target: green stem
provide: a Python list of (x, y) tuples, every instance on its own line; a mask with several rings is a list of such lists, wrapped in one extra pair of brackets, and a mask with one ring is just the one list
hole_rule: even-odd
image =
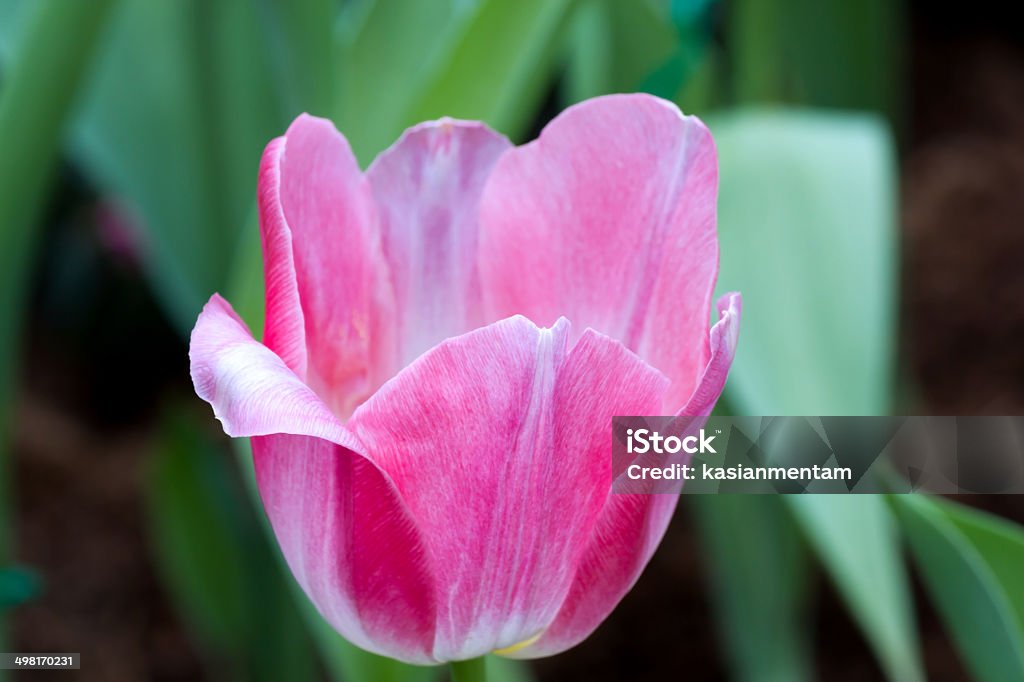
[(451, 677), (452, 682), (486, 682), (486, 662), (484, 657), (477, 658), (463, 661), (455, 661), (450, 663)]

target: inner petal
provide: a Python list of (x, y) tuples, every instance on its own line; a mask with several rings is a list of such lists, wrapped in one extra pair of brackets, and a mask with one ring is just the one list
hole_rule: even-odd
[(396, 366), (401, 368), (440, 342), (483, 325), (477, 263), (479, 201), (485, 181), (500, 154), (511, 146), (507, 139), (479, 123), (444, 119), (412, 127), (391, 147), (376, 159), (367, 173), (377, 205), (381, 245), (395, 299)]

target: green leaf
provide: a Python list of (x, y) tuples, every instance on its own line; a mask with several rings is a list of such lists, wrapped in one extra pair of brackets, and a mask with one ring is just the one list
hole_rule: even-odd
[[(893, 151), (888, 131), (876, 118), (805, 111), (741, 111), (711, 120), (719, 152), (721, 180), (719, 231), (721, 246), (720, 289), (742, 291), (745, 300), (740, 344), (727, 389), (729, 404), (742, 415), (830, 415), (885, 414), (888, 409), (894, 349), (893, 311), (896, 251)], [(807, 496), (785, 498), (890, 678), (900, 680), (922, 679), (906, 577), (890, 513), (879, 497)]]
[(255, 7), (245, 0), (160, 2), (125, 0), (116, 18), (88, 96), (76, 119), (73, 151), (103, 189), (123, 201), (146, 237), (147, 271), (158, 295), (183, 333), (192, 327), (198, 310), (213, 291), (222, 287), (236, 237), (252, 202), (254, 181), (262, 148), (283, 126), (282, 109), (275, 99), (269, 59)]
[(574, 3), (570, 0), (481, 0), (436, 4), (405, 0), (372, 3), (343, 50), (345, 78), (338, 120), (363, 164), (395, 140), (404, 128), (419, 122), (446, 116), (482, 120), (513, 138), (523, 134), (552, 76), (558, 36)]
[(42, 202), (57, 156), (66, 121), (88, 69), (112, 3), (108, 0), (88, 5), (45, 0), (28, 6), (12, 5), (6, 10), (13, 23), (22, 28), (17, 36), (5, 31), (7, 62), (0, 88), (0, 163), (0, 327), (0, 385), (5, 393), (9, 385), (26, 275), (31, 262)]
[(343, 17), (341, 40), (341, 87), (336, 120), (365, 167), (378, 153), (391, 144), (408, 124), (409, 113), (424, 84), (430, 82), (442, 68), (448, 52), (479, 6), (480, 0), (464, 2), (423, 2), (419, 0), (362, 0)]
[(935, 501), (984, 559), (1000, 585), (1004, 587), (1008, 602), (1014, 613), (1020, 631), (1024, 633), (1024, 529), (1019, 525), (998, 517), (950, 503), (941, 504)]
[[(17, 38), (23, 34), (25, 25), (31, 13), (31, 2), (24, 0), (6, 0), (0, 3), (0, 67), (6, 67), (11, 57)], [(0, 77), (4, 72), (0, 70)]]
[(612, 92), (631, 92), (637, 90), (648, 76), (672, 57), (680, 47), (679, 36), (665, 5), (648, 0), (621, 2), (617, 0), (587, 0), (578, 4), (568, 34), (570, 52), (566, 79), (567, 99), (569, 103)]
[(256, 339), (262, 338), (264, 323), (264, 291), (262, 250), (259, 230), (258, 213), (254, 205), (250, 215), (240, 233), (226, 294), (234, 309), (247, 324)]
[(737, 112), (710, 119), (720, 159), (719, 235), (721, 247), (720, 291), (739, 290), (745, 299), (740, 343), (727, 388), (729, 401), (741, 415), (840, 415), (885, 414), (888, 410), (895, 343), (894, 309), (897, 238), (895, 227), (895, 178), (892, 142), (885, 126), (874, 117), (787, 110)]
[[(242, 0), (159, 2), (123, 0), (104, 45), (98, 69), (90, 80), (87, 97), (77, 113), (72, 148), (76, 158), (102, 190), (119, 199), (138, 228), (145, 233), (146, 270), (157, 293), (183, 334), (193, 325), (197, 311), (213, 291), (223, 288), (240, 229), (251, 208), (259, 157), (266, 143), (303, 109), (326, 115), (331, 111), (340, 79), (335, 43), (337, 4), (334, 0)], [(21, 3), (3, 5), (12, 20), (0, 29), (0, 52), (4, 52), (24, 13), (8, 9)]]
[[(670, 4), (670, 15), (678, 38), (675, 50), (660, 66), (645, 77), (642, 89), (653, 94), (687, 104), (706, 108), (717, 95), (717, 83), (711, 80), (716, 64), (716, 50), (713, 46), (715, 0), (673, 0)], [(695, 113), (691, 108), (688, 113)]]
[(612, 28), (607, 3), (603, 0), (582, 0), (571, 18), (566, 34), (568, 56), (562, 93), (566, 103), (570, 104), (614, 91), (611, 74), (613, 53), (610, 48)]
[(865, 109), (897, 117), (902, 79), (900, 53), (904, 43), (903, 2), (890, 0), (835, 0), (828, 2), (813, 0), (734, 0), (728, 7), (725, 44), (729, 50), (735, 99), (738, 104), (774, 102), (851, 109)]
[(512, 3), (495, 0), (484, 0), (449, 49), (439, 71), (418, 96), (406, 119), (406, 125), (446, 115), (462, 118), (482, 120), (514, 139), (525, 132), (552, 73), (552, 62), (557, 52), (555, 39), (564, 25), (572, 4), (571, 0), (522, 0)]
[(873, 648), (889, 679), (900, 682), (924, 679), (919, 653), (919, 645), (913, 620), (909, 587), (895, 524), (884, 497), (877, 495), (807, 495), (787, 495), (786, 500), (835, 583), (848, 608)]
[(735, 679), (746, 682), (795, 681), (812, 679), (810, 648), (805, 615), (809, 567), (809, 557), (796, 529), (780, 498), (771, 496), (720, 495), (716, 496), (691, 496), (689, 500), (701, 533), (703, 549), (716, 607), (720, 637), (726, 648)]
[(993, 682), (1024, 678), (1024, 532), (1020, 527), (982, 513), (920, 495), (897, 495), (890, 497), (906, 533), (917, 566), (927, 589), (971, 672), (979, 682)]
[(276, 99), (284, 113), (284, 120), (289, 121), (304, 111), (319, 116), (331, 116), (341, 86), (340, 59), (337, 36), (338, 0), (256, 0), (265, 39), (261, 47), (269, 52), (274, 78)]
[(315, 669), (313, 650), (287, 587), (286, 578), (231, 469), (231, 459), (204, 434), (200, 421), (180, 408), (168, 413), (148, 481), (148, 519), (161, 574), (198, 643), (213, 660), (226, 662), (238, 676), (248, 679), (312, 679)]

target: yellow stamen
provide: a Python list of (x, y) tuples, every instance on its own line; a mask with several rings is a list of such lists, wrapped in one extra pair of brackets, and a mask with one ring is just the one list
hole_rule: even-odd
[(533, 644), (540, 638), (542, 632), (538, 632), (537, 634), (527, 639), (520, 642), (504, 648), (494, 650), (492, 653), (503, 656), (507, 656)]

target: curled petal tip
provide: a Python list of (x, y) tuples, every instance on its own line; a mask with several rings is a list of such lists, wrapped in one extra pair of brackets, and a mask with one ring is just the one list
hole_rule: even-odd
[(716, 305), (720, 318), (711, 329), (709, 342), (710, 357), (699, 381), (688, 401), (677, 414), (692, 416), (709, 415), (722, 392), (735, 355), (738, 342), (742, 305), (742, 298), (739, 293), (731, 292), (720, 297)]

